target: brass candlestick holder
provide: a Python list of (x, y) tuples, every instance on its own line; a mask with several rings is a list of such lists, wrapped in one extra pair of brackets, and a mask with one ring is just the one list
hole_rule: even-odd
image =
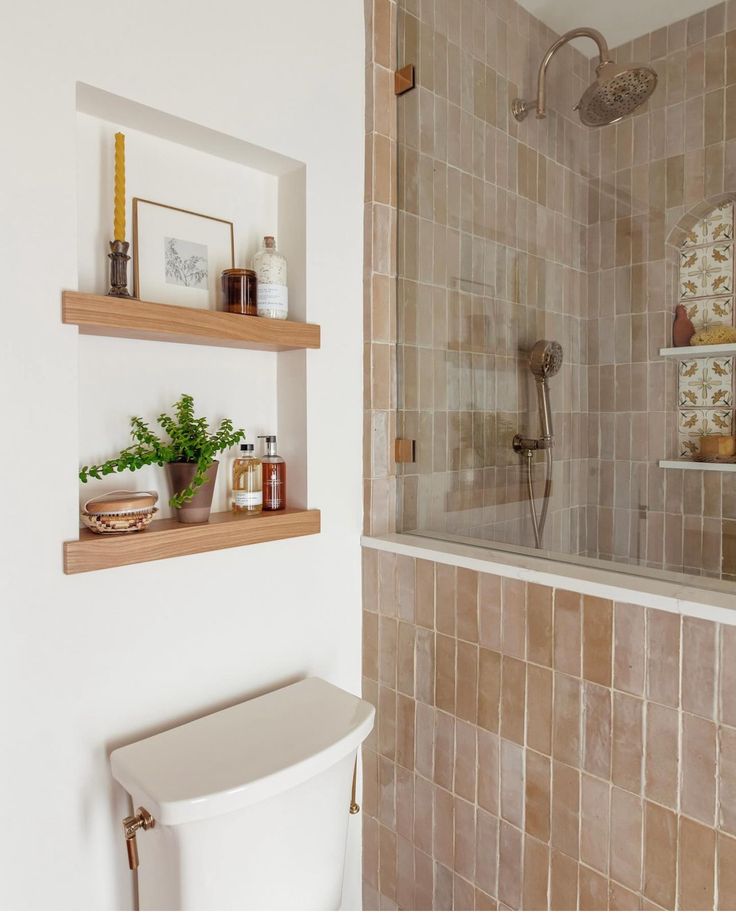
[(110, 289), (107, 296), (125, 297), (130, 298), (132, 296), (127, 287), (127, 264), (130, 260), (128, 253), (130, 243), (123, 240), (110, 241), (110, 253), (107, 255), (110, 260)]

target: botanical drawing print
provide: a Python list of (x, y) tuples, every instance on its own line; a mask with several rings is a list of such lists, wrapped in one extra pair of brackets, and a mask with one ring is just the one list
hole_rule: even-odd
[(165, 275), (167, 283), (198, 289), (208, 290), (208, 269), (207, 246), (179, 239), (166, 237), (164, 241), (165, 245)]

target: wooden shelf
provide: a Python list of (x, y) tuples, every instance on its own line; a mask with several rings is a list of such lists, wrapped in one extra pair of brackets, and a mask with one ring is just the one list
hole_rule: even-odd
[(663, 357), (675, 357), (683, 359), (702, 357), (712, 357), (736, 355), (736, 343), (731, 344), (708, 345), (694, 346), (663, 348), (659, 350), (659, 355)]
[(180, 524), (174, 519), (155, 521), (144, 531), (127, 535), (98, 535), (87, 529), (80, 530), (80, 540), (64, 542), (64, 570), (68, 575), (162, 559), (195, 554), (222, 549), (316, 534), (320, 532), (320, 510), (286, 509), (282, 511), (263, 513), (252, 518), (229, 512), (212, 514), (207, 524)]
[(658, 464), (659, 468), (668, 469), (673, 469), (694, 470), (702, 472), (708, 472), (731, 473), (736, 472), (736, 463), (724, 463), (702, 462), (691, 460), (660, 460)]
[(110, 297), (66, 290), (62, 295), (62, 319), (64, 323), (77, 325), (82, 334), (260, 350), (281, 351), (320, 347), (320, 326), (293, 321), (241, 316), (225, 312), (183, 307), (125, 298)]

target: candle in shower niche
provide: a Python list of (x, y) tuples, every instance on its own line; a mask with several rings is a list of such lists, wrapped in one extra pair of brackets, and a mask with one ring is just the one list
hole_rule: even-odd
[(113, 240), (125, 240), (126, 227), (125, 222), (125, 137), (124, 133), (116, 132), (115, 137), (114, 193), (114, 223)]

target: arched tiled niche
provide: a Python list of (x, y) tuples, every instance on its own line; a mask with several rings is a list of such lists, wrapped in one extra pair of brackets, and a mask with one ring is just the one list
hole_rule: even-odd
[[(673, 279), (676, 291), (673, 302), (684, 304), (696, 331), (719, 325), (734, 325), (734, 195), (723, 195), (701, 205), (684, 216), (669, 235), (669, 257), (675, 267)], [(698, 452), (700, 437), (707, 434), (732, 434), (734, 421), (734, 356), (720, 355), (698, 357), (684, 356), (678, 362), (678, 451), (681, 458), (689, 458)]]

